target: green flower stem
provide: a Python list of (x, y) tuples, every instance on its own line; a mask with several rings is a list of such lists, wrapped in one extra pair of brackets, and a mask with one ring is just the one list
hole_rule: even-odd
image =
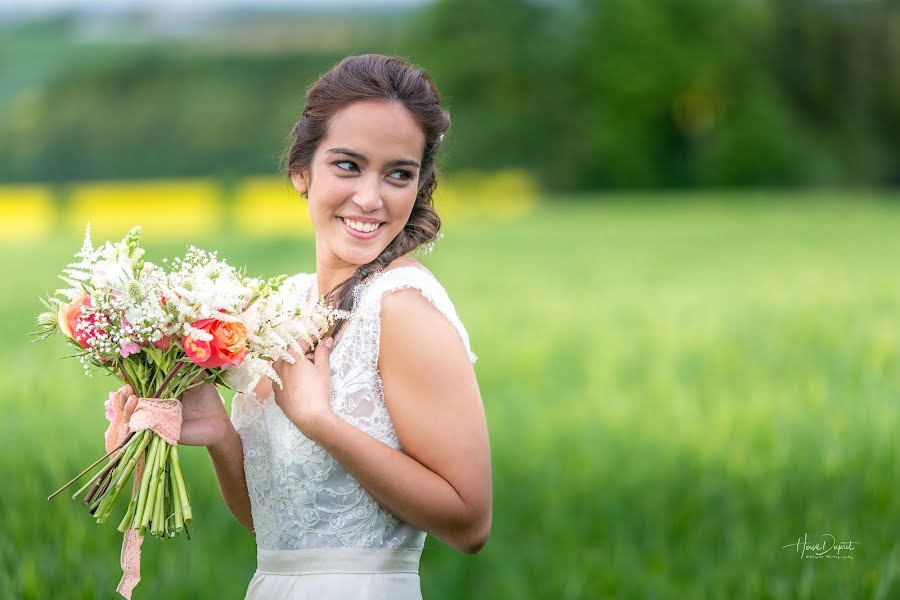
[(138, 442), (132, 446), (132, 452), (125, 457), (122, 461), (127, 461), (115, 485), (115, 490), (117, 494), (131, 476), (143, 451), (150, 442), (151, 434), (151, 430), (144, 430), (141, 434)]
[(177, 490), (177, 485), (173, 485), (174, 481), (171, 464), (171, 450), (170, 452), (170, 458), (167, 470), (167, 486), (169, 493), (169, 505), (167, 511), (167, 516), (166, 521), (169, 531), (169, 536), (172, 537), (176, 536), (179, 532), (177, 529), (177, 525), (175, 515), (176, 498)]
[(138, 397), (144, 397), (145, 391), (141, 386), (143, 380), (138, 376), (136, 366), (133, 360), (125, 359), (122, 364), (123, 370), (128, 377), (126, 381), (130, 380), (132, 389)]
[(98, 523), (104, 523), (107, 519), (115, 506), (115, 504), (119, 497), (119, 491), (115, 489), (112, 483), (116, 480), (116, 470), (111, 475), (105, 487), (102, 499), (95, 515)]
[(175, 533), (177, 534), (182, 532), (184, 528), (183, 523), (183, 515), (182, 511), (178, 485), (176, 479), (174, 467), (174, 449), (170, 454), (170, 485), (172, 492), (172, 499), (174, 515), (174, 519)]
[(105, 522), (117, 502), (123, 486), (130, 474), (133, 467), (132, 458), (136, 461), (142, 449), (142, 445), (147, 436), (145, 431), (132, 437), (123, 453), (119, 455), (121, 459), (113, 472), (101, 503), (95, 515), (99, 524)]
[(164, 531), (163, 526), (163, 514), (165, 487), (165, 465), (167, 460), (169, 445), (163, 441), (162, 455), (156, 468), (156, 473), (155, 481), (157, 488), (157, 492), (154, 498), (155, 500), (154, 508), (151, 520), (152, 524), (151, 531), (152, 534), (158, 536)]
[(204, 368), (191, 365), (187, 374), (182, 373), (181, 375), (176, 381), (170, 393), (170, 397), (180, 398), (189, 388), (194, 387), (192, 383), (198, 376), (204, 372)]
[(117, 497), (110, 485), (114, 478), (112, 474), (104, 487), (104, 491), (102, 492), (99, 504), (97, 507), (94, 515), (98, 523), (102, 523), (105, 522), (113, 506)]
[(155, 487), (156, 492), (153, 496), (153, 503), (147, 505), (150, 512), (150, 527), (152, 535), (158, 535), (159, 531), (159, 520), (158, 515), (160, 503), (163, 499), (164, 490), (161, 485), (161, 473), (163, 473), (164, 467), (167, 444), (161, 439), (159, 448), (157, 450), (157, 459), (154, 468), (154, 477), (150, 484)]
[(171, 478), (170, 465), (170, 461), (167, 460), (164, 480), (165, 482), (166, 497), (164, 509), (164, 517), (163, 521), (165, 532), (165, 538), (174, 537), (175, 533), (174, 526), (170, 526), (170, 519), (174, 524), (173, 490), (170, 485)]
[(125, 383), (131, 387), (133, 392), (137, 393), (139, 390), (134, 384), (134, 382), (127, 369), (124, 368), (124, 363), (128, 361), (123, 361), (123, 366), (120, 372), (121, 377), (125, 380)]
[(107, 465), (96, 474), (80, 489), (71, 497), (75, 499), (84, 492), (84, 490), (93, 484), (96, 484), (87, 495), (86, 502), (90, 502), (93, 496), (108, 474), (110, 470), (114, 468), (121, 454), (121, 453), (112, 458)]
[(169, 373), (165, 379), (159, 386), (156, 390), (153, 397), (156, 398), (162, 398), (161, 394), (165, 391), (169, 383), (172, 379), (184, 365), (184, 362), (178, 362)]
[(157, 467), (160, 457), (160, 450), (164, 441), (157, 437), (156, 442), (153, 449), (152, 464), (146, 475), (148, 482), (148, 492), (145, 506), (141, 516), (140, 527), (142, 534), (145, 534), (151, 523), (155, 508), (155, 502), (157, 487)]
[(108, 477), (105, 478), (96, 495), (91, 501), (92, 503), (89, 508), (89, 513), (97, 517), (103, 513), (99, 512), (101, 507), (105, 507), (108, 503), (106, 493), (108, 490), (112, 476), (111, 472)]
[(165, 451), (165, 456), (160, 474), (160, 485), (163, 491), (163, 495), (159, 505), (159, 514), (160, 520), (159, 525), (161, 534), (165, 532), (165, 524), (167, 519), (167, 515), (166, 511), (168, 506), (170, 492), (168, 484), (169, 480), (169, 472), (168, 468), (169, 462), (168, 458), (172, 446), (167, 444)]
[(108, 469), (105, 474), (100, 479), (92, 488), (88, 495), (89, 501), (91, 503), (89, 509), (92, 513), (96, 511), (104, 498), (104, 494), (107, 489), (113, 473)]
[(173, 469), (176, 479), (183, 517), (183, 521), (186, 526), (192, 522), (192, 513), (180, 465), (177, 446), (172, 448), (172, 459)]
[(117, 529), (120, 533), (125, 533), (130, 525), (135, 511), (137, 502), (137, 498), (133, 497), (129, 502), (127, 510)]
[(135, 514), (135, 522), (132, 528), (140, 528), (143, 536), (143, 518), (149, 493), (153, 461), (156, 455), (155, 450), (160, 440), (154, 433), (146, 453), (145, 468), (139, 492), (139, 498), (137, 508)]
[[(73, 484), (84, 475), (90, 471), (104, 460), (114, 454), (119, 454), (122, 450), (124, 443), (122, 445), (105, 454), (77, 475), (71, 480), (48, 497), (48, 502), (54, 497)], [(126, 438), (125, 442), (129, 441), (132, 434), (129, 434), (129, 438)]]
[[(130, 444), (121, 455), (121, 459), (118, 463), (113, 472), (112, 485), (115, 490), (115, 484), (119, 482), (122, 475), (127, 468), (128, 463), (140, 444)], [(135, 439), (139, 440), (143, 435), (138, 435)]]
[[(76, 499), (83, 493), (91, 486), (97, 482), (102, 475), (104, 475), (104, 470), (99, 471), (87, 482), (77, 491), (72, 495), (72, 500)], [(90, 500), (90, 494), (88, 494), (84, 501), (86, 505)]]
[(116, 471), (122, 466), (121, 460), (124, 454), (127, 449), (123, 447), (122, 451), (103, 469), (101, 477), (94, 485), (88, 494), (87, 498), (93, 502), (101, 502), (106, 499), (111, 485), (115, 480)]

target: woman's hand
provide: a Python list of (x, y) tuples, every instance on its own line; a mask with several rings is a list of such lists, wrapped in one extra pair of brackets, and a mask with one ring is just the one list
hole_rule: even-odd
[(203, 383), (186, 391), (182, 396), (182, 422), (180, 439), (178, 443), (182, 445), (203, 446), (213, 447), (225, 440), (232, 429), (233, 425), (226, 410), (222, 399), (215, 385), (211, 383)]
[(331, 407), (331, 377), (329, 358), (333, 344), (332, 338), (326, 338), (323, 342), (317, 345), (311, 358), (291, 352), (296, 361), (293, 365), (283, 360), (275, 361), (272, 366), (282, 381), (283, 389), (274, 386), (275, 402), (300, 431), (312, 439), (317, 426), (325, 419), (333, 415)]
[(106, 449), (108, 453), (118, 447), (124, 442), (130, 432), (129, 423), (137, 403), (137, 399), (130, 386), (126, 385), (110, 393), (106, 405), (106, 416), (110, 420), (110, 424), (104, 435)]
[[(179, 445), (214, 446), (225, 440), (233, 427), (221, 397), (215, 385), (210, 383), (204, 383), (190, 389), (182, 395), (182, 424)], [(126, 385), (111, 393), (107, 405), (107, 416), (111, 422), (105, 434), (107, 452), (117, 447), (124, 441), (130, 431), (129, 423), (138, 401), (130, 386)]]

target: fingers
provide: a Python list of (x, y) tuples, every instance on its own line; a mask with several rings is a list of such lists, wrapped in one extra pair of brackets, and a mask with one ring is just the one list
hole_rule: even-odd
[(117, 414), (122, 413), (128, 395), (132, 394), (132, 388), (128, 385), (124, 385), (114, 392), (110, 398), (113, 402), (113, 406)]
[[(312, 344), (301, 337), (296, 339), (300, 346), (304, 354), (300, 354), (293, 348), (288, 347), (287, 351), (293, 358), (295, 362), (291, 363), (283, 359), (273, 361), (272, 368), (283, 381), (285, 371), (294, 365), (297, 368), (303, 368), (304, 364), (314, 365), (318, 365), (324, 362), (327, 364), (327, 356), (333, 346), (333, 340), (329, 337), (319, 343), (315, 344), (315, 349), (310, 350)], [(324, 359), (316, 357), (324, 354)], [(315, 343), (315, 337), (312, 342)]]
[(273, 389), (273, 385), (271, 380), (267, 376), (262, 376), (257, 383), (252, 392), (257, 398), (261, 398), (270, 393)]
[(329, 337), (322, 341), (322, 343), (318, 344), (314, 352), (313, 360), (316, 367), (322, 369), (330, 369), (329, 364), (329, 357), (334, 345), (333, 338)]
[(123, 416), (124, 423), (130, 422), (131, 417), (136, 407), (138, 398), (134, 394), (130, 394), (127, 399), (124, 405)]
[(311, 347), (315, 342), (315, 338), (305, 339), (302, 335), (296, 339), (300, 347), (299, 353), (293, 348), (289, 349), (289, 351), (295, 359), (301, 356), (306, 356), (310, 351)]
[(105, 440), (106, 450), (110, 451), (121, 445), (127, 436), (130, 429), (129, 423), (137, 404), (138, 400), (130, 386), (124, 386), (109, 395), (114, 413), (111, 417), (109, 426), (104, 435)]

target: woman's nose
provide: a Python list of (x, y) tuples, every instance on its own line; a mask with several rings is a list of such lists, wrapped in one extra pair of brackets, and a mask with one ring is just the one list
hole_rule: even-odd
[(383, 206), (383, 202), (381, 190), (381, 183), (380, 178), (369, 178), (361, 187), (358, 191), (354, 199), (355, 202), (363, 212), (371, 212), (377, 210)]

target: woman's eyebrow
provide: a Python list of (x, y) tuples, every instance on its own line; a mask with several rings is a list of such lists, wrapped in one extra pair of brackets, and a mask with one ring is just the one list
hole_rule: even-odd
[[(368, 162), (367, 158), (361, 154), (346, 148), (337, 147), (328, 150), (326, 153), (338, 153), (350, 156), (364, 163)], [(419, 168), (419, 163), (410, 159), (398, 159), (387, 162), (387, 166), (412, 166)]]

